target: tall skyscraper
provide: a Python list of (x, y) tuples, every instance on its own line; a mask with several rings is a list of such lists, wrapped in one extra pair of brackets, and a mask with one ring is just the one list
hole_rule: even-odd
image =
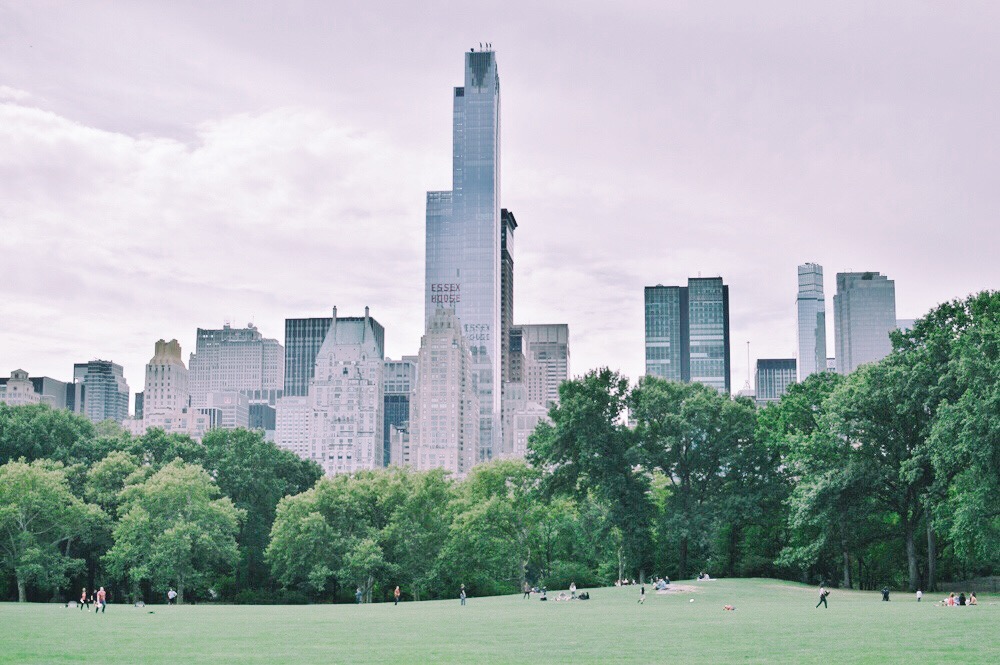
[(836, 367), (839, 374), (849, 374), (861, 365), (878, 361), (891, 353), (890, 332), (896, 328), (896, 315), (894, 281), (876, 272), (837, 273), (837, 292), (834, 298), (836, 357)]
[(790, 385), (796, 383), (797, 371), (797, 363), (795, 359), (758, 359), (756, 364), (755, 381), (755, 398), (758, 404), (762, 404), (779, 400), (785, 393)]
[(145, 383), (142, 401), (143, 417), (148, 414), (157, 414), (175, 411), (187, 407), (190, 399), (189, 384), (189, 372), (182, 359), (181, 348), (176, 339), (167, 342), (162, 339), (155, 343), (154, 355), (146, 366)]
[(646, 374), (675, 381), (699, 382), (727, 393), (731, 392), (731, 366), (728, 286), (724, 284), (721, 277), (713, 278), (689, 278), (687, 287), (657, 285), (645, 288), (645, 332)]
[(232, 328), (228, 323), (221, 329), (197, 329), (195, 353), (191, 354), (189, 381), (192, 407), (205, 407), (208, 392), (231, 391), (243, 392), (281, 390), (284, 382), (285, 358), (284, 349), (276, 339), (264, 338), (258, 329), (251, 324), (244, 328)]
[(410, 417), (410, 406), (412, 394), (416, 380), (417, 356), (403, 356), (401, 360), (394, 360), (386, 359), (383, 378), (384, 388), (384, 411), (383, 424), (384, 446), (384, 461), (387, 466), (391, 463), (392, 429), (407, 430)]
[(411, 409), (409, 452), (410, 463), (418, 470), (442, 468), (463, 477), (479, 460), (479, 410), (477, 392), (475, 388), (474, 365), (469, 343), (462, 331), (460, 322), (451, 309), (439, 308), (430, 319), (422, 339), (417, 364), (417, 379)]
[(83, 413), (93, 422), (101, 422), (108, 419), (121, 423), (129, 414), (129, 387), (123, 375), (122, 366), (107, 360), (94, 360), (89, 362), (74, 364), (74, 381), (83, 384), (85, 397)]
[(517, 227), (517, 223), (513, 213), (503, 207), (501, 211), (501, 347), (502, 366), (501, 379), (503, 384), (510, 381), (510, 335), (513, 324), (513, 310), (514, 264), (513, 260), (514, 244), (514, 231)]
[(451, 191), (427, 193), (426, 246), (425, 324), (429, 324), (439, 306), (454, 308), (471, 352), (480, 409), (480, 459), (489, 459), (501, 439), (501, 396), (502, 280), (500, 184), (500, 91), (495, 51), (474, 49), (465, 54), (464, 86), (453, 89), (453, 179)]
[(798, 284), (797, 307), (798, 329), (797, 333), (798, 345), (797, 378), (800, 382), (813, 373), (826, 371), (826, 330), (823, 267), (813, 263), (798, 265)]

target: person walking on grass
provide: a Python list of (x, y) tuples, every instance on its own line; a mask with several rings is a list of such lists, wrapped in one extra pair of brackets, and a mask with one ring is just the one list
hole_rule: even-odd
[(168, 605), (176, 605), (177, 592), (171, 587), (170, 587), (167, 593)]
[(99, 611), (102, 613), (104, 613), (106, 609), (106, 592), (103, 586), (99, 588), (99, 589), (96, 595), (95, 610), (95, 614)]
[(641, 586), (639, 599), (638, 600), (638, 604), (644, 604), (645, 598), (645, 589), (644, 582)]
[(361, 604), (363, 595), (362, 593), (361, 586), (357, 587), (355, 596), (356, 598), (356, 604)]
[(394, 594), (394, 605), (398, 605), (400, 598), (401, 593), (400, 588), (398, 585), (395, 587)]
[(526, 580), (523, 585), (523, 595), (522, 599), (530, 599), (531, 587), (529, 583)]
[(90, 611), (90, 600), (87, 593), (87, 589), (84, 587), (81, 593), (80, 604), (79, 606), (82, 612), (85, 604), (88, 612)]
[(921, 602), (922, 597), (923, 595), (922, 590), (918, 589), (916, 592), (916, 599), (918, 603)]
[(467, 596), (464, 584), (461, 584), (459, 597), (461, 606), (466, 606), (466, 600)]
[(816, 606), (817, 609), (821, 604), (828, 609), (827, 598), (830, 592), (823, 586), (821, 586), (819, 592), (819, 601)]

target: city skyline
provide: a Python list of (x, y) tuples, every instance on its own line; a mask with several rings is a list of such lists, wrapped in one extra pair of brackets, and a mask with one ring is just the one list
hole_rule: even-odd
[[(73, 364), (101, 357), (125, 367), (125, 381), (138, 390), (152, 343), (162, 337), (194, 350), (196, 329), (255, 323), (265, 337), (282, 340), (284, 319), (328, 316), (333, 303), (352, 313), (370, 305), (386, 328), (386, 356), (415, 355), (422, 331), (423, 193), (448, 183), (452, 100), (457, 56), (490, 37), (504, 76), (503, 204), (518, 212), (515, 324), (567, 321), (573, 332), (573, 374), (606, 364), (637, 380), (643, 374), (642, 285), (680, 282), (693, 274), (721, 275), (731, 288), (732, 387), (742, 386), (748, 371), (741, 347), (749, 339), (753, 358), (795, 358), (795, 266), (808, 261), (824, 265), (828, 276), (857, 269), (879, 271), (895, 279), (898, 317), (919, 317), (935, 304), (1000, 284), (1000, 272), (986, 242), (997, 207), (990, 180), (998, 151), (984, 64), (995, 61), (997, 9), (817, 9), (818, 19), (785, 8), (649, 9), (622, 18), (596, 6), (568, 19), (552, 5), (538, 7), (536, 26), (484, 14), (440, 22), (402, 5), (378, 27), (360, 15), (307, 5), (282, 16), (275, 30), (260, 16), (218, 32), (227, 10), (193, 5), (112, 7), (85, 3), (56, 12), (14, 3), (0, 6), (0, 240), (5, 278), (0, 285), (0, 370), (72, 381)], [(641, 109), (618, 101), (651, 80), (658, 87)], [(890, 52), (881, 38), (905, 16), (908, 31), (896, 32)], [(600, 46), (592, 22), (601, 23), (609, 38)], [(827, 338), (833, 340), (833, 315), (828, 301)]]

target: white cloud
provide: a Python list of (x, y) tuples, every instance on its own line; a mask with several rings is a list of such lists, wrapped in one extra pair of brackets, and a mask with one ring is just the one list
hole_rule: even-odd
[[(32, 372), (68, 376), (71, 363), (97, 355), (125, 363), (134, 389), (141, 389), (141, 371), (156, 338), (177, 336), (190, 351), (195, 328), (220, 326), (225, 315), (241, 320), (255, 316), (264, 333), (282, 339), (284, 316), (323, 316), (334, 303), (348, 314), (371, 303), (373, 315), (390, 328), (389, 349), (411, 349), (419, 339), (393, 340), (392, 332), (418, 327), (422, 316), (412, 305), (421, 301), (423, 218), (416, 213), (424, 191), (412, 174), (422, 172), (420, 158), (393, 148), (381, 135), (355, 130), (316, 110), (287, 108), (217, 119), (198, 126), (191, 144), (153, 136), (132, 136), (95, 129), (43, 110), (9, 103), (0, 105), (0, 244), (6, 278), (0, 288), (0, 367), (34, 356)], [(50, 355), (59, 340), (73, 340), (70, 357)]]

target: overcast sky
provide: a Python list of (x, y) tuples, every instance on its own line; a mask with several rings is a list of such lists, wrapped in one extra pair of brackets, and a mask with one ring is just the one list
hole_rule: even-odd
[(1000, 285), (1000, 131), (1000, 5), (992, 2), (678, 2), (265, 2), (57, 2), (0, 0), (0, 368), (70, 380), (73, 363), (100, 357), (122, 363), (133, 392), (141, 389), (156, 339), (179, 339), (187, 359), (197, 329), (253, 321), (265, 335), (283, 340), (284, 318), (360, 314), (366, 304), (386, 329), (387, 355), (416, 354), (422, 330), (425, 192), (451, 186), (451, 88), (462, 83), (463, 51), (489, 40), (497, 52), (502, 95), (502, 204), (516, 213), (515, 320), (520, 323), (569, 323), (573, 374), (606, 364), (636, 379), (644, 371), (643, 285), (684, 284), (689, 276), (722, 276), (730, 288), (734, 391), (747, 380), (746, 341), (753, 358), (795, 356), (796, 265), (811, 260), (825, 267), (827, 307), (831, 311), (836, 271), (877, 270), (895, 280), (898, 318), (916, 318), (940, 302)]

